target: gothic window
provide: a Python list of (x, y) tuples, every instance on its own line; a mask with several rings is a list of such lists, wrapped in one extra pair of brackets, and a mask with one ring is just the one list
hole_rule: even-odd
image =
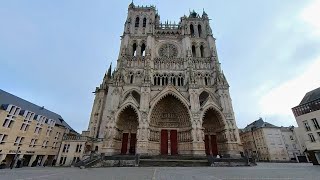
[(157, 77), (154, 77), (154, 85), (158, 84), (157, 83), (156, 80), (157, 82)]
[(133, 75), (131, 75), (130, 78), (130, 84), (133, 84)]
[(161, 57), (165, 57), (169, 58), (176, 57), (178, 55), (178, 51), (177, 47), (173, 44), (164, 44), (159, 48), (158, 52)]
[(133, 84), (133, 79), (134, 81), (133, 77), (134, 79), (133, 74), (131, 71), (129, 74), (129, 78), (130, 84)]
[(178, 86), (183, 86), (183, 79), (182, 74), (179, 74), (178, 81), (177, 85), (178, 83)]
[(205, 91), (204, 91), (200, 94), (199, 99), (200, 106), (202, 106), (204, 102), (208, 99), (209, 95), (209, 93)]
[(143, 21), (143, 27), (146, 27), (146, 18), (144, 18)]
[(196, 49), (194, 45), (192, 45), (192, 56), (195, 57), (196, 57)]
[(200, 47), (200, 53), (201, 57), (204, 57), (204, 48), (202, 44)]
[(136, 17), (135, 23), (135, 27), (139, 27), (139, 21), (140, 21), (139, 17)]
[(206, 87), (208, 84), (208, 78), (206, 77), (204, 78), (205, 82)]
[(145, 56), (145, 51), (146, 47), (144, 43), (141, 45), (141, 56)]
[(198, 28), (199, 37), (201, 37), (202, 31), (201, 25), (199, 23)]
[(165, 77), (162, 77), (162, 85), (165, 85)]
[(194, 28), (193, 24), (190, 24), (190, 32), (191, 36), (192, 36), (196, 35), (194, 33)]
[(131, 55), (136, 56), (137, 51), (136, 53), (137, 50), (137, 46), (136, 43), (134, 43), (132, 49), (133, 54)]
[(134, 91), (131, 92), (131, 93), (135, 100), (140, 104), (140, 94), (138, 92)]
[(157, 81), (157, 85), (160, 85), (160, 77), (158, 75)]

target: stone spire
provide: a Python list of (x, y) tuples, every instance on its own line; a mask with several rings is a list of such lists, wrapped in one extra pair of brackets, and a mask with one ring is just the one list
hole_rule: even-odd
[(107, 75), (108, 79), (111, 79), (111, 71), (112, 63), (111, 63), (107, 72)]
[(205, 11), (203, 7), (203, 9), (202, 18), (207, 19), (208, 17), (207, 13)]
[(229, 85), (225, 76), (222, 70), (221, 72), (219, 71), (216, 72), (215, 83), (213, 83), (219, 87), (229, 88)]
[(135, 6), (133, 2), (133, 0), (132, 1), (131, 3), (130, 3), (128, 8), (134, 8)]

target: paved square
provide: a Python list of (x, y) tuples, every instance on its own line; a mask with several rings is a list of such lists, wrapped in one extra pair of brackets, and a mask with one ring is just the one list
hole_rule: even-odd
[(0, 170), (0, 179), (3, 180), (72, 180), (87, 180), (85, 179), (93, 180), (97, 179), (118, 180), (195, 180), (271, 180), (320, 180), (320, 166), (314, 166), (310, 164), (273, 163), (260, 163), (255, 167), (138, 167), (98, 168), (86, 169), (72, 168), (50, 167), (23, 168), (10, 170), (11, 169), (4, 169)]

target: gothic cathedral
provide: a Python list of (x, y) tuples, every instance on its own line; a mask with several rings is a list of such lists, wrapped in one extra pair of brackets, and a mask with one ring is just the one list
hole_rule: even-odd
[(193, 11), (187, 16), (181, 17), (179, 23), (160, 22), (160, 17), (154, 6), (140, 7), (131, 3), (128, 8), (128, 15), (124, 27), (118, 60), (115, 70), (111, 73), (111, 66), (105, 75), (102, 83), (95, 91), (95, 97), (88, 129), (91, 137), (100, 138), (101, 140), (96, 147), (99, 153), (103, 153), (107, 155), (124, 154), (167, 155), (220, 155), (234, 157), (240, 157), (240, 139), (234, 115), (229, 89), (229, 85), (220, 67), (215, 44), (215, 39), (212, 34), (207, 14), (203, 12), (201, 16)]

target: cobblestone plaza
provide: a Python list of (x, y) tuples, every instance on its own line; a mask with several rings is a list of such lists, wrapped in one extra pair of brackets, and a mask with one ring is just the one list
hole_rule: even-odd
[(39, 179), (44, 180), (74, 180), (72, 179), (81, 180), (88, 179), (92, 180), (97, 179), (124, 180), (169, 180), (173, 179), (190, 180), (253, 180), (314, 180), (319, 179), (320, 173), (320, 167), (316, 166), (312, 166), (312, 164), (304, 163), (259, 163), (258, 166), (252, 167), (144, 167), (120, 168), (116, 167), (112, 168), (93, 168), (89, 169), (69, 168), (37, 167), (33, 168), (11, 169), (13, 170), (8, 169), (0, 170), (0, 180), (35, 180)]

